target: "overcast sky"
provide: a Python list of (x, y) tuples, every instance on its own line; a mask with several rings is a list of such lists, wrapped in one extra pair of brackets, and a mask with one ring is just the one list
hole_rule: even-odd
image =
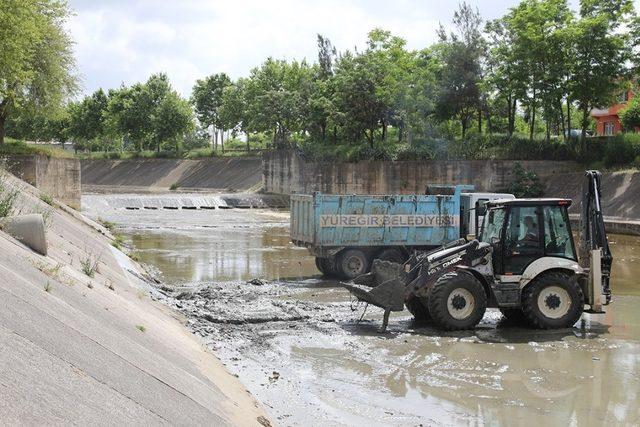
[[(150, 74), (162, 71), (168, 73), (172, 83), (183, 95), (188, 96), (196, 79), (217, 72), (225, 72), (233, 78), (248, 75), (249, 71), (270, 55), (276, 58), (316, 60), (316, 33), (326, 35), (339, 50), (363, 46), (367, 32), (378, 26), (406, 39), (409, 48), (422, 48), (435, 42), (438, 23), (448, 24), (459, 2), (448, 0), (235, 0), (69, 0), (75, 14), (67, 24), (75, 45), (76, 56), (84, 93), (90, 93), (99, 87), (110, 88), (146, 80)], [(517, 0), (468, 0), (470, 4), (477, 6), (485, 19), (495, 19), (516, 4)]]

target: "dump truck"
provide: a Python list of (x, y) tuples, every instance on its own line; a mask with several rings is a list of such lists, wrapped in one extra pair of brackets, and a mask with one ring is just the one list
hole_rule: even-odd
[(290, 232), (292, 241), (295, 245), (307, 248), (316, 259), (316, 266), (324, 275), (335, 275), (345, 279), (351, 279), (370, 271), (373, 260), (377, 259), (401, 263), (405, 262), (415, 250), (427, 250), (438, 247), (461, 238), (474, 237), (481, 224), (486, 203), (497, 198), (507, 199), (514, 198), (512, 194), (475, 192), (472, 185), (442, 186), (430, 185), (424, 195), (338, 195), (316, 192), (311, 195), (297, 194), (291, 196)]
[(585, 311), (592, 313), (602, 313), (611, 300), (610, 278), (613, 258), (609, 248), (601, 206), (601, 174), (597, 171), (586, 171), (584, 180), (578, 245), (574, 240), (568, 213), (572, 199), (500, 199), (487, 202), (484, 211), (484, 219), (478, 238), (468, 241), (461, 239), (431, 251), (416, 251), (408, 261), (402, 264), (385, 261), (374, 261), (373, 271), (341, 284), (360, 300), (385, 309), (382, 330), (386, 329), (390, 311), (402, 311), (405, 307), (419, 320), (432, 323), (437, 327), (447, 330), (473, 329), (482, 319), (487, 308), (499, 308), (505, 317), (541, 329), (564, 328), (573, 326)]

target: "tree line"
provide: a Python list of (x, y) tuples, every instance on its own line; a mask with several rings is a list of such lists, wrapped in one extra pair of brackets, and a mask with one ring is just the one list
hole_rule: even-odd
[[(395, 144), (415, 145), (434, 138), (467, 140), (472, 135), (503, 134), (509, 137), (518, 134), (533, 139), (567, 138), (578, 127), (583, 142), (590, 127), (590, 110), (612, 104), (617, 94), (634, 83), (640, 32), (632, 0), (580, 0), (578, 10), (572, 10), (566, 0), (523, 0), (498, 19), (485, 22), (478, 10), (463, 2), (455, 12), (448, 31), (442, 24), (437, 30), (437, 43), (419, 50), (408, 49), (405, 40), (379, 28), (370, 32), (364, 49), (339, 51), (325, 36), (317, 35), (318, 57), (314, 62), (268, 58), (245, 77), (234, 80), (224, 73), (213, 74), (197, 81), (188, 100), (179, 96), (163, 73), (151, 76), (147, 82), (105, 91), (101, 89), (79, 101), (68, 103), (57, 116), (45, 117), (22, 108), (17, 96), (1, 92), (10, 85), (0, 85), (0, 99), (13, 107), (0, 109), (0, 118), (14, 111), (8, 127), (14, 135), (38, 131), (56, 139), (71, 139), (81, 148), (95, 150), (171, 150), (187, 145), (206, 144), (205, 134), (215, 146), (224, 147), (225, 135), (259, 135), (274, 147), (363, 145), (371, 148)], [(34, 2), (41, 6), (60, 2)], [(20, 94), (29, 99), (29, 90)], [(59, 82), (66, 91), (71, 87)]]

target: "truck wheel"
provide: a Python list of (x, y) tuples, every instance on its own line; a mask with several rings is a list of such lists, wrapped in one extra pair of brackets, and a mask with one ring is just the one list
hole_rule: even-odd
[(405, 302), (407, 309), (413, 316), (416, 322), (425, 323), (431, 323), (432, 319), (427, 307), (420, 298), (414, 296), (410, 296)]
[(339, 274), (344, 278), (350, 280), (369, 271), (370, 265), (369, 257), (362, 251), (358, 249), (348, 249), (341, 253), (338, 259), (337, 264)]
[(400, 250), (392, 248), (388, 248), (390, 249), (385, 249), (378, 253), (378, 254), (375, 258), (383, 261), (387, 261), (399, 264), (404, 264), (406, 258)]
[(442, 275), (434, 285), (429, 296), (428, 303), (429, 312), (437, 326), (446, 330), (455, 330), (472, 329), (478, 324), (484, 315), (486, 309), (487, 299), (483, 286), (472, 274), (462, 271), (455, 271)]
[(566, 328), (571, 327), (576, 323), (582, 314), (584, 306), (584, 297), (579, 285), (564, 274), (556, 273), (549, 273), (537, 278), (524, 289), (522, 298), (524, 315), (531, 325), (540, 329)]
[(523, 312), (522, 309), (516, 308), (501, 308), (500, 310), (503, 316), (510, 324), (515, 325), (528, 325), (528, 321)]
[(317, 268), (322, 274), (326, 276), (328, 273), (328, 272), (325, 267), (325, 259), (320, 257), (316, 257), (315, 260), (315, 264)]
[(315, 260), (317, 269), (322, 273), (324, 277), (331, 277), (337, 274), (335, 266), (335, 263), (333, 259), (329, 258), (316, 257)]

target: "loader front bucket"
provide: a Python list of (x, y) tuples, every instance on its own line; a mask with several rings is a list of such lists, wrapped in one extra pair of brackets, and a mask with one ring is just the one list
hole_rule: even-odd
[(406, 274), (404, 271), (404, 266), (401, 264), (375, 259), (372, 266), (371, 272), (357, 277), (348, 283), (341, 283), (347, 290), (360, 300), (384, 309), (394, 311), (402, 311), (404, 308), (404, 297), (406, 281)]
[(360, 300), (389, 311), (402, 311), (404, 308), (404, 301), (405, 285), (400, 279), (396, 278), (387, 281), (373, 288), (364, 285), (353, 283), (341, 283), (350, 293)]
[(375, 260), (370, 273), (359, 276), (349, 283), (342, 283), (340, 284), (359, 300), (384, 309), (384, 315), (382, 329), (383, 333), (387, 327), (389, 316), (391, 311), (403, 311), (406, 285), (406, 275), (403, 265), (386, 261)]

